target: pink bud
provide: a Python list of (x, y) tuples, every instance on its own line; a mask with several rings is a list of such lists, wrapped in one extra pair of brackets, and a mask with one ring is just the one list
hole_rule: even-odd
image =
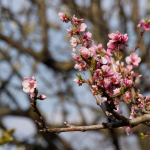
[(46, 96), (42, 94), (42, 95), (39, 96), (38, 99), (43, 100), (47, 98)]

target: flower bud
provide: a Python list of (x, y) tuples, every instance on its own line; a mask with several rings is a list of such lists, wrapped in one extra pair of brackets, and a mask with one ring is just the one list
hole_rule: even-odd
[(38, 98), (39, 100), (43, 100), (47, 98), (46, 96), (42, 94), (42, 96), (41, 94)]

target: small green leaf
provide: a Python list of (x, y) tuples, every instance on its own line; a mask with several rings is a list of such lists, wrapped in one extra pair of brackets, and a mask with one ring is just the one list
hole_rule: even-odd
[(73, 31), (76, 32), (76, 27), (73, 26)]
[(146, 18), (145, 21), (147, 24), (149, 20), (149, 18)]
[(95, 61), (92, 65), (93, 69), (94, 67), (95, 69), (96, 63)]
[(101, 56), (104, 57), (105, 55), (105, 53), (103, 52), (101, 52)]
[(121, 94), (124, 94), (126, 90), (126, 87), (124, 87), (120, 90)]
[(64, 13), (67, 19), (69, 17), (66, 13), (65, 11)]
[(80, 80), (82, 80), (82, 76), (81, 75), (77, 75), (76, 73), (76, 77)]
[(89, 79), (89, 84), (92, 85), (92, 83)]
[(150, 110), (150, 105), (146, 108), (149, 110)]
[(79, 80), (82, 80), (82, 76), (80, 74), (79, 76)]
[(76, 73), (76, 77), (79, 78), (79, 77)]
[(122, 56), (118, 57), (118, 58), (119, 62), (122, 58)]
[(93, 69), (91, 67), (90, 72), (92, 72), (93, 74)]
[(117, 54), (117, 52), (114, 52), (115, 57)]
[(133, 101), (129, 100), (127, 101), (131, 102)]
[(144, 139), (146, 136), (145, 137), (144, 133), (140, 133), (142, 139)]

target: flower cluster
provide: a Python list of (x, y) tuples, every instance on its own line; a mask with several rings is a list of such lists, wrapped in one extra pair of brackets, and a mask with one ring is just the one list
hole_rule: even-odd
[(117, 31), (114, 35), (114, 33), (108, 34), (109, 38), (110, 38), (112, 39), (108, 42), (107, 47), (108, 45), (108, 50), (112, 52), (116, 52), (118, 49), (122, 49), (125, 45), (126, 46), (128, 45), (126, 44), (128, 40), (128, 38), (127, 34), (121, 34), (121, 33)]
[(26, 94), (27, 92), (30, 97), (31, 98), (40, 99), (38, 100), (43, 100), (47, 98), (44, 94), (43, 96), (43, 94), (38, 97), (37, 98), (38, 91), (36, 90), (37, 84), (37, 83), (34, 76), (32, 77), (24, 77), (24, 79), (22, 83), (23, 86), (23, 90)]
[[(91, 74), (91, 78), (86, 80), (83, 79), (81, 75), (77, 75), (78, 79), (74, 79), (80, 87), (84, 83), (88, 84), (91, 88), (93, 94), (100, 94), (104, 101), (108, 102), (108, 104), (113, 103), (114, 110), (119, 113), (123, 113), (119, 108), (119, 101), (124, 100), (128, 105), (130, 102), (131, 108), (131, 112), (130, 119), (135, 118), (134, 111), (134, 106), (133, 101), (136, 96), (136, 102), (137, 100), (139, 110), (142, 111), (142, 105), (144, 101), (145, 110), (150, 110), (149, 106), (150, 104), (150, 98), (143, 99), (143, 96), (139, 96), (139, 89), (135, 88), (134, 94), (136, 94), (134, 98), (132, 88), (136, 85), (135, 83), (136, 79), (142, 76), (137, 74), (133, 71), (133, 68), (138, 66), (141, 60), (141, 59), (132, 49), (130, 55), (125, 58), (127, 65), (125, 66), (123, 62), (121, 62), (122, 55), (124, 46), (128, 46), (127, 42), (129, 38), (126, 34), (122, 34), (119, 32), (108, 34), (109, 38), (111, 39), (107, 44), (107, 50), (104, 49), (100, 43), (97, 47), (91, 38), (92, 34), (89, 32), (82, 33), (85, 29), (87, 27), (85, 23), (79, 24), (85, 20), (81, 19), (78, 19), (73, 16), (73, 20), (70, 16), (68, 19), (73, 26), (73, 30), (68, 28), (69, 34), (71, 38), (70, 42), (73, 47), (73, 51), (75, 52), (78, 45), (82, 44), (79, 48), (79, 55), (72, 53), (73, 58), (77, 61), (74, 68), (80, 71), (84, 71), (89, 70)], [(142, 20), (138, 26), (139, 27), (143, 26), (147, 32), (149, 29), (150, 21)], [(132, 133), (131, 126), (125, 126), (124, 128), (128, 134)], [(74, 36), (75, 34), (78, 38), (77, 40)]]
[[(107, 45), (107, 49), (103, 48), (102, 44), (95, 45), (93, 40), (91, 39), (92, 35), (89, 31), (85, 32), (87, 26), (84, 22), (84, 19), (79, 19), (74, 15), (72, 18), (65, 13), (59, 13), (60, 19), (61, 20), (66, 23), (71, 22), (73, 28), (67, 29), (69, 33), (70, 42), (73, 48), (73, 52), (75, 52), (78, 46), (79, 55), (72, 53), (72, 57), (75, 59), (76, 63), (74, 68), (80, 71), (84, 71), (89, 70), (91, 74), (91, 78), (85, 79), (80, 75), (76, 75), (78, 78), (73, 80), (80, 86), (85, 83), (90, 86), (92, 94), (96, 95), (100, 94), (102, 98), (106, 105), (106, 111), (107, 109), (110, 117), (116, 114), (120, 116), (115, 119), (120, 119), (122, 112), (119, 108), (119, 102), (124, 101), (129, 107), (130, 111), (130, 115), (129, 119), (137, 118), (137, 112), (142, 114), (146, 112), (150, 111), (150, 97), (144, 97), (140, 92), (136, 85), (136, 79), (142, 76), (137, 74), (133, 71), (134, 67), (138, 67), (139, 63), (141, 62), (141, 58), (135, 52), (139, 46), (137, 45), (134, 51), (132, 50), (130, 51), (130, 55), (125, 58), (126, 64), (121, 61), (123, 52), (123, 48), (127, 46), (127, 42), (129, 38), (126, 34), (122, 34), (118, 31), (114, 33), (107, 34), (110, 39)], [(45, 95), (36, 96), (38, 95), (37, 84), (35, 77), (25, 77), (22, 83), (23, 87), (23, 91), (27, 93), (31, 98), (42, 100), (46, 99)], [(149, 30), (150, 20), (146, 19), (141, 21), (138, 25), (138, 27), (144, 27), (144, 30), (141, 35), (142, 36), (144, 32)], [(129, 136), (132, 132), (132, 128), (129, 123), (127, 124), (125, 123), (123, 128)], [(77, 38), (73, 36), (79, 37)]]
[(139, 26), (139, 28), (143, 26), (145, 31), (149, 31), (150, 24), (150, 20), (149, 19), (145, 19), (145, 21), (143, 18), (142, 20), (137, 26), (138, 28)]

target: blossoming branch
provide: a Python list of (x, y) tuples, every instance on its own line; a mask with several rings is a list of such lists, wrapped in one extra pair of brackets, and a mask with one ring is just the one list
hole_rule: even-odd
[[(128, 43), (129, 38), (126, 34), (122, 34), (118, 31), (114, 33), (107, 34), (110, 39), (107, 45), (107, 49), (103, 48), (102, 44), (96, 45), (92, 39), (92, 35), (89, 31), (85, 32), (87, 26), (84, 22), (84, 19), (78, 19), (74, 14), (72, 18), (65, 13), (59, 13), (60, 19), (61, 20), (66, 23), (71, 22), (73, 27), (67, 30), (69, 34), (68, 37), (72, 46), (73, 53), (77, 50), (77, 46), (79, 46), (79, 55), (72, 53), (72, 57), (75, 59), (76, 63), (74, 67), (76, 69), (84, 72), (89, 70), (91, 75), (89, 79), (85, 79), (80, 75), (76, 75), (78, 78), (73, 80), (80, 86), (85, 83), (89, 86), (92, 93), (96, 100), (97, 105), (99, 105), (108, 119), (108, 123), (102, 123), (101, 125), (83, 126), (75, 126), (71, 125), (67, 122), (63, 122), (68, 128), (51, 128), (40, 126), (44, 128), (40, 131), (54, 132), (77, 131), (83, 131), (97, 129), (110, 128), (114, 128), (123, 127), (128, 135), (132, 133), (132, 128), (138, 124), (143, 123), (149, 126), (150, 116), (150, 98), (142, 95), (136, 85), (136, 80), (142, 76), (138, 74), (133, 71), (134, 68), (139, 66), (141, 59), (136, 52), (136, 49), (140, 47), (140, 41), (145, 31), (149, 31), (150, 21), (147, 19), (143, 20), (139, 23), (137, 27), (145, 27), (141, 32), (141, 36), (134, 50), (130, 50), (130, 55), (125, 58), (126, 65), (122, 62), (122, 58), (124, 50), (124, 48), (128, 46), (127, 41)], [(43, 100), (47, 97), (44, 95), (37, 96), (38, 92), (36, 88), (37, 84), (34, 77), (30, 78), (24, 78), (23, 84), (23, 91), (28, 93), (28, 95), (36, 101), (38, 99)], [(128, 118), (124, 117), (119, 107), (119, 101), (123, 101), (128, 107), (130, 111), (130, 117)], [(142, 133), (141, 136), (150, 136), (146, 133)], [(101, 95), (102, 100), (99, 99), (98, 95)]]

